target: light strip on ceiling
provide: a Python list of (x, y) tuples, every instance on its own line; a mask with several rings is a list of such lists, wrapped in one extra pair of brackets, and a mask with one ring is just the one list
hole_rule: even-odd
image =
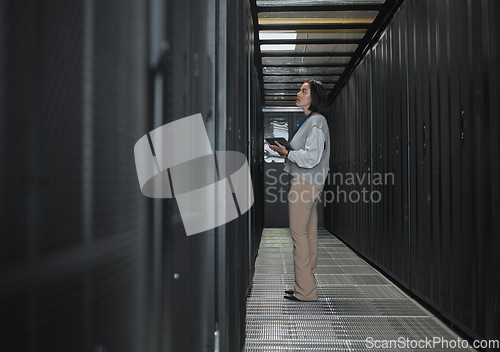
[(259, 18), (259, 25), (272, 24), (327, 24), (350, 23), (372, 23), (374, 19), (366, 18), (360, 18), (356, 19), (352, 18)]
[[(267, 32), (259, 32), (259, 40), (274, 39), (297, 39), (297, 33), (293, 32), (271, 32), (265, 31)], [(294, 51), (297, 46), (294, 44), (283, 44), (275, 45), (265, 44), (260, 46), (261, 51)]]

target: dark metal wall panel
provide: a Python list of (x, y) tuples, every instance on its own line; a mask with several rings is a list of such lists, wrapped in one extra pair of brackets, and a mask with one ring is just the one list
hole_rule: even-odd
[[(477, 235), (468, 237), (467, 248), (477, 248), (469, 255), (473, 264), (469, 268), (470, 280), (477, 283), (470, 291), (471, 313), (471, 326), (482, 336), (487, 336), (488, 323), (486, 317), (489, 304), (485, 293), (489, 289), (487, 273), (483, 268), (491, 265), (491, 254), (488, 250), (489, 238), (493, 232), (489, 223), (491, 205), (491, 180), (486, 163), (490, 163), (490, 148), (483, 147), (484, 140), (489, 136), (490, 123), (488, 113), (488, 80), (485, 74), (488, 69), (488, 39), (493, 33), (488, 34), (488, 21), (489, 11), (487, 2), (483, 2), (480, 6), (472, 6), (468, 3), (467, 30), (467, 44), (466, 54), (467, 58), (462, 67), (468, 74), (469, 80), (465, 82), (468, 87), (465, 93), (469, 98), (469, 104), (467, 118), (464, 113), (464, 130), (470, 133), (464, 133), (464, 147), (468, 152), (465, 156), (468, 160), (468, 178), (464, 183), (464, 187), (468, 189), (467, 193), (468, 199), (464, 204), (463, 212), (473, 214), (464, 230)], [(481, 53), (481, 59), (476, 58), (476, 53)], [(469, 62), (472, 57), (472, 66)]]
[[(432, 198), (440, 195), (431, 193), (432, 182), (431, 178), (433, 153), (439, 148), (432, 143), (431, 132), (435, 129), (431, 101), (432, 86), (431, 63), (431, 36), (427, 35), (429, 28), (429, 15), (428, 3), (417, 4), (410, 2), (408, 10), (409, 46), (409, 94), (408, 101), (409, 107), (411, 166), (411, 181), (410, 185), (411, 193), (412, 224), (411, 263), (412, 280), (411, 285), (413, 290), (423, 297), (427, 297), (431, 302), (435, 297), (433, 293), (434, 281), (439, 272), (439, 263), (432, 262), (438, 260), (440, 254), (439, 239), (437, 248), (433, 246), (433, 238), (441, 234), (432, 232), (432, 209)], [(422, 256), (429, 255), (428, 260), (421, 260)]]
[[(479, 219), (479, 223), (484, 224), (484, 231), (488, 231), (492, 236), (485, 236), (484, 244), (485, 263), (487, 267), (500, 268), (500, 242), (498, 234), (500, 230), (500, 217), (496, 215), (500, 213), (500, 164), (497, 159), (500, 154), (500, 144), (498, 136), (500, 136), (500, 123), (498, 117), (500, 113), (500, 88), (500, 46), (497, 39), (500, 35), (500, 22), (496, 20), (500, 11), (500, 3), (493, 1), (482, 2), (482, 7), (484, 15), (483, 28), (483, 34), (486, 34), (482, 50), (483, 56), (487, 57), (482, 76), (485, 78), (485, 93), (487, 100), (485, 107), (489, 131), (485, 133), (490, 143), (481, 145), (488, 146), (489, 155), (484, 155), (485, 159), (481, 169), (484, 173), (482, 181), (491, 185), (491, 197), (488, 202), (487, 195), (483, 195), (481, 203), (484, 218)], [(486, 332), (484, 336), (491, 337), (500, 336), (500, 306), (499, 302), (500, 292), (500, 270), (492, 270), (485, 273), (484, 282), (489, 284), (485, 284), (485, 298), (487, 306), (485, 325)]]
[(284, 172), (284, 163), (270, 163), (264, 162), (264, 181), (265, 189), (264, 193), (265, 197), (264, 212), (264, 228), (289, 228), (289, 218), (287, 197), (290, 187), (289, 182), (290, 176)]
[[(413, 96), (416, 106), (410, 101), (410, 120), (413, 105), (417, 112), (415, 129), (412, 134), (415, 139), (415, 175), (418, 185), (412, 189), (412, 196), (416, 197), (412, 250), (412, 274), (414, 291), (452, 320), (458, 320), (460, 328), (485, 336), (484, 316), (487, 303), (483, 300), (485, 280), (481, 279), (481, 274), (487, 266), (488, 258), (484, 250), (484, 243), (490, 235), (479, 227), (478, 219), (489, 212), (484, 210), (488, 200), (488, 181), (481, 170), (484, 160), (485, 149), (480, 143), (485, 133), (485, 108), (488, 98), (484, 94), (484, 73), (488, 68), (483, 65), (484, 57), (477, 57), (472, 53), (483, 52), (483, 41), (472, 39), (488, 37), (480, 24), (486, 13), (478, 6), (471, 6), (471, 2), (461, 1), (449, 6), (443, 2), (418, 2), (414, 4), (422, 16), (409, 17), (409, 31), (413, 33), (409, 41), (409, 48), (415, 47), (415, 54), (410, 56), (417, 64), (409, 66), (410, 77), (414, 76), (417, 82), (422, 78), (422, 90), (421, 99), (417, 89)], [(417, 259), (423, 256), (440, 259), (438, 263), (432, 258), (432, 265), (427, 267)], [(423, 104), (423, 116), (418, 118), (418, 102)], [(455, 43), (445, 47), (442, 43)]]
[[(373, 82), (372, 119), (372, 131), (373, 159), (372, 172), (374, 176), (379, 175), (385, 175), (389, 172), (388, 165), (388, 146), (387, 133), (389, 128), (388, 117), (388, 101), (389, 89), (378, 89), (377, 85), (380, 84), (387, 87), (389, 81), (387, 75), (387, 67), (383, 63), (388, 60), (386, 51), (387, 45), (384, 42), (372, 52), (373, 60), (372, 70)], [(390, 203), (388, 186), (384, 184), (376, 184), (375, 181), (372, 188), (380, 197), (380, 201), (372, 204), (373, 211), (372, 230), (374, 243), (384, 243), (384, 246), (375, 246), (371, 254), (374, 262), (383, 267), (390, 247), (389, 241), (388, 216), (389, 212), (388, 207)]]
[[(19, 351), (201, 351), (205, 350), (236, 351), (244, 345), (246, 296), (263, 223), (262, 114), (256, 69), (249, 57), (252, 53), (249, 3), (218, 0), (202, 1), (105, 1), (85, 0), (71, 4), (58, 1), (7, 1), (0, 5), (0, 160), (2, 167), (0, 178), (0, 243), (2, 315), (0, 322), (3, 349)], [(234, 150), (247, 154), (254, 181), (255, 205), (250, 212), (218, 229), (187, 237), (176, 202), (172, 199), (147, 199), (139, 191), (133, 153), (134, 143), (153, 128), (198, 112), (203, 115), (213, 150)], [(224, 105), (223, 114), (216, 115), (217, 104)], [(215, 329), (220, 331), (220, 344), (216, 346)], [(223, 94), (217, 95), (217, 87), (227, 86)], [(226, 28), (216, 27), (225, 21)]]
[(373, 246), (373, 257), (375, 262), (404, 285), (408, 287), (409, 279), (408, 196), (407, 187), (408, 171), (407, 158), (407, 126), (406, 59), (406, 22), (403, 16), (397, 16), (381, 38), (371, 53), (373, 94), (372, 108), (373, 134), (373, 168), (372, 172), (373, 186), (373, 243), (385, 243), (385, 246)]
[(257, 69), (255, 62), (254, 27), (253, 17), (248, 18), (248, 31), (249, 41), (248, 45), (249, 55), (249, 107), (251, 131), (249, 131), (250, 135), (250, 164), (254, 189), (254, 206), (250, 209), (253, 229), (250, 234), (250, 240), (249, 277), (252, 277), (255, 270), (255, 262), (264, 226), (265, 187), (264, 154), (264, 146), (262, 142), (264, 138), (264, 118), (261, 105), (262, 99)]
[[(2, 257), (7, 267), (15, 267), (43, 251), (76, 245), (82, 240), (81, 217), (79, 211), (73, 211), (81, 202), (80, 190), (73, 185), (81, 183), (81, 164), (79, 123), (82, 117), (79, 103), (81, 88), (79, 84), (81, 72), (81, 59), (77, 57), (70, 59), (61, 48), (50, 43), (51, 35), (67, 30), (69, 34), (59, 40), (74, 40), (73, 49), (77, 49), (82, 42), (81, 24), (83, 20), (78, 14), (79, 8), (60, 8), (61, 12), (69, 18), (54, 23), (54, 18), (63, 17), (52, 9), (43, 16), (36, 16), (41, 6), (34, 1), (23, 6), (12, 3), (2, 4), (5, 20), (2, 24), (4, 37), (4, 76), (2, 81), (5, 103), (2, 113), (2, 128), (5, 134), (2, 161), (3, 184), (2, 188), (2, 216), (6, 230), (15, 231), (18, 235), (2, 236)], [(60, 197), (59, 202), (51, 202), (51, 193), (58, 187), (65, 187), (67, 197)], [(57, 98), (68, 91), (73, 93), (64, 100)], [(73, 120), (73, 124), (66, 123), (60, 127), (69, 115)], [(67, 220), (60, 221), (58, 212), (62, 212)], [(55, 85), (61, 81), (65, 82), (63, 90)], [(68, 160), (68, 168), (62, 166), (61, 159)], [(52, 71), (55, 80), (47, 80)], [(66, 71), (56, 69), (70, 66)], [(16, 131), (15, 135), (6, 131)]]
[[(373, 249), (366, 250), (357, 237), (357, 228), (353, 224), (360, 210), (351, 204), (330, 204), (326, 211), (332, 217), (324, 220), (327, 227), (430, 305), (470, 336), (476, 338), (494, 338), (499, 335), (497, 309), (500, 296), (498, 289), (498, 265), (491, 249), (498, 248), (500, 239), (495, 235), (498, 224), (493, 211), (498, 208), (498, 97), (498, 41), (492, 40), (499, 32), (495, 21), (499, 8), (494, 1), (419, 1), (406, 1), (366, 60), (373, 60), (370, 66), (358, 66), (357, 71), (371, 74), (371, 108), (373, 172), (394, 172), (394, 184), (381, 187), (383, 201), (372, 204), (371, 218), (373, 241)], [(354, 123), (351, 117), (365, 105), (359, 77), (355, 72), (331, 106), (332, 134), (332, 159), (335, 169), (352, 170), (350, 160), (363, 152), (360, 142), (353, 144)]]
[[(369, 208), (370, 203), (366, 201), (369, 197), (370, 187), (369, 183), (371, 168), (370, 152), (371, 148), (370, 103), (370, 77), (369, 70), (365, 69), (355, 73), (353, 76), (355, 83), (349, 88), (357, 92), (359, 104), (355, 102), (350, 102), (346, 112), (352, 111), (350, 114), (346, 115), (347, 121), (349, 140), (347, 155), (347, 173), (343, 174), (343, 179), (340, 184), (346, 192), (347, 196), (341, 193), (337, 194), (337, 201), (341, 204), (346, 204), (350, 207), (348, 219), (349, 219), (348, 230), (353, 235), (353, 239), (362, 253), (370, 253), (372, 245), (372, 238), (369, 231), (370, 227)], [(367, 59), (360, 64), (360, 67), (368, 68), (371, 60)], [(340, 180), (337, 176), (336, 181)]]
[[(329, 124), (329, 128), (331, 135), (331, 146), (330, 165), (329, 178), (325, 184), (325, 192), (335, 192), (335, 188), (333, 174), (341, 169), (342, 165), (342, 152), (340, 148), (342, 147), (341, 139), (339, 137), (335, 138), (337, 136), (342, 133), (342, 125), (344, 113), (343, 106), (341, 103), (343, 95), (341, 94), (329, 107), (327, 119)], [(325, 217), (325, 227), (336, 234), (340, 233), (342, 228), (341, 217), (340, 213), (343, 209), (337, 206), (336, 202), (332, 202), (327, 205), (325, 211), (330, 215)]]
[[(438, 4), (437, 8), (439, 21), (436, 32), (437, 40), (440, 44), (436, 59), (438, 67), (438, 96), (441, 103), (439, 107), (439, 119), (434, 122), (439, 126), (439, 145), (441, 164), (438, 170), (442, 180), (448, 180), (448, 182), (440, 181), (441, 215), (441, 227), (440, 231), (442, 248), (453, 248), (453, 240), (457, 233), (456, 222), (452, 223), (453, 215), (453, 203), (460, 194), (453, 189), (454, 181), (452, 163), (453, 158), (452, 149), (452, 142), (456, 143), (457, 128), (457, 124), (453, 123), (452, 114), (459, 114), (458, 107), (458, 66), (458, 62), (451, 58), (457, 55), (457, 47), (450, 44), (457, 41), (456, 32), (451, 30), (452, 25), (455, 20), (456, 15), (453, 9), (449, 9), (445, 4)], [(454, 263), (452, 255), (441, 255), (440, 268), (440, 288), (442, 297), (453, 297), (453, 292), (452, 284), (455, 280), (452, 274)], [(453, 304), (453, 299), (441, 300), (442, 309), (447, 312), (451, 312), (451, 308)]]
[(409, 231), (408, 184), (408, 135), (407, 104), (407, 95), (406, 57), (407, 53), (406, 38), (406, 22), (402, 16), (397, 16), (393, 21), (393, 25), (387, 30), (388, 59), (388, 69), (390, 73), (391, 90), (388, 105), (390, 114), (389, 127), (391, 137), (389, 141), (391, 166), (386, 182), (387, 186), (393, 190), (390, 200), (391, 204), (391, 214), (390, 218), (391, 232), (390, 240), (393, 244), (386, 266), (398, 280), (405, 286), (409, 282), (410, 264)]
[(147, 202), (138, 189), (132, 146), (147, 130), (147, 24), (147, 6), (144, 2), (130, 0), (123, 2), (84, 1), (73, 3), (57, 1), (7, 1), (0, 4), (0, 12), (5, 20), (0, 23), (3, 41), (0, 61), (4, 71), (0, 81), (2, 145), (0, 160), (2, 167), (0, 207), (1, 241), (1, 301), (13, 304), (8, 313), (1, 315), (2, 349), (21, 351), (47, 351), (60, 350), (83, 351), (106, 350), (141, 351), (145, 350), (144, 325), (146, 260), (145, 245), (149, 227)]
[[(249, 109), (249, 98), (254, 99), (254, 92), (249, 92), (249, 70), (254, 68), (249, 61), (249, 7), (245, 2), (215, 1), (167, 1), (167, 38), (168, 44), (163, 85), (164, 124), (198, 112), (202, 113), (213, 150), (236, 151), (246, 154), (252, 171), (256, 169), (249, 153), (249, 140), (250, 126), (261, 121), (258, 111), (259, 106)], [(163, 290), (163, 313), (165, 334), (160, 336), (163, 340), (162, 347), (168, 350), (190, 350), (197, 351), (218, 349), (222, 351), (240, 350), (244, 343), (246, 298), (252, 265), (251, 250), (258, 247), (254, 237), (260, 238), (262, 227), (262, 215), (257, 211), (247, 213), (228, 223), (212, 230), (186, 237), (180, 214), (175, 202), (166, 199), (163, 203), (163, 260), (162, 275), (164, 279)], [(217, 163), (220, 172), (226, 166), (226, 160), (218, 158)], [(250, 236), (249, 230), (261, 226), (257, 234)], [(254, 185), (255, 194), (262, 190), (262, 185)]]
[[(325, 226), (331, 226), (335, 233), (348, 238), (363, 254), (370, 255), (372, 247), (370, 205), (369, 201), (371, 189), (370, 181), (372, 177), (371, 172), (371, 110), (370, 59), (366, 58), (359, 66), (364, 68), (354, 72), (351, 79), (329, 111), (329, 122), (332, 133), (332, 151), (330, 176), (326, 187), (325, 201), (327, 205), (326, 212), (332, 215), (331, 221), (325, 215)], [(349, 99), (353, 95), (357, 96), (356, 100)]]
[[(346, 103), (345, 98), (349, 94), (340, 94), (338, 98), (332, 103), (329, 109), (327, 118), (331, 135), (330, 176), (325, 185), (325, 192), (330, 192), (337, 195), (343, 188), (343, 184), (336, 185), (335, 174), (341, 174), (345, 173), (346, 159), (345, 153), (346, 147), (347, 132), (345, 127), (346, 117)], [(327, 208), (327, 213), (330, 213), (330, 218), (325, 218), (325, 226), (336, 235), (340, 236), (340, 234), (348, 235), (348, 231), (346, 231), (346, 220), (345, 216), (346, 207), (342, 206), (336, 201), (328, 202)], [(347, 90), (350, 82), (342, 89)]]
[[(445, 29), (450, 32), (449, 40), (456, 44), (449, 49), (449, 57), (448, 62), (450, 74), (450, 92), (448, 98), (450, 102), (446, 126), (449, 130), (449, 148), (450, 170), (451, 198), (449, 203), (451, 218), (450, 242), (448, 247), (444, 249), (443, 257), (451, 263), (450, 272), (442, 273), (451, 277), (447, 285), (443, 285), (443, 290), (447, 290), (446, 298), (450, 299), (449, 314), (456, 316), (459, 321), (463, 319), (466, 310), (470, 311), (471, 305), (464, 307), (465, 291), (463, 285), (465, 281), (461, 272), (468, 263), (459, 258), (464, 258), (464, 252), (468, 250), (463, 247), (464, 232), (462, 226), (462, 205), (464, 201), (462, 190), (463, 167), (461, 153), (462, 146), (461, 137), (461, 129), (463, 121), (462, 111), (462, 103), (460, 95), (461, 85), (461, 70), (460, 47), (465, 44), (459, 42), (464, 39), (460, 26), (463, 25), (464, 8), (465, 2), (461, 1), (455, 6), (445, 8), (449, 13), (449, 27)], [(447, 252), (447, 248), (452, 249)]]
[[(213, 349), (216, 317), (215, 305), (217, 292), (215, 282), (216, 275), (215, 260), (215, 229), (193, 235), (187, 237), (177, 203), (172, 199), (162, 200), (163, 208), (163, 231), (162, 235), (163, 263), (162, 275), (164, 279), (163, 290), (163, 312), (164, 322), (168, 335), (163, 337), (164, 341), (162, 345), (164, 349), (175, 351), (179, 350), (208, 351)], [(216, 134), (225, 132), (217, 130), (218, 126), (217, 117), (213, 109), (215, 102), (215, 79), (216, 1), (201, 1), (168, 1), (166, 10), (167, 14), (167, 24), (166, 35), (168, 47), (163, 84), (164, 90), (163, 103), (164, 111), (163, 120), (160, 125), (198, 113), (202, 114), (213, 150), (217, 151)]]
[[(460, 133), (458, 137), (460, 149), (455, 151), (460, 161), (460, 190), (461, 194), (460, 213), (460, 250), (459, 254), (460, 258), (469, 257), (468, 261), (460, 260), (455, 263), (462, 276), (454, 283), (455, 292), (460, 292), (454, 306), (454, 311), (461, 323), (474, 330), (478, 328), (476, 320), (478, 314), (483, 319), (485, 306), (475, 307), (481, 301), (476, 301), (476, 292), (483, 293), (483, 284), (470, 286), (470, 282), (477, 282), (476, 276), (484, 265), (478, 262), (478, 254), (484, 260), (483, 254), (484, 250), (477, 241), (485, 234), (476, 233), (477, 219), (477, 214), (474, 206), (477, 202), (476, 195), (480, 196), (483, 190), (478, 187), (476, 176), (481, 177), (481, 172), (476, 168), (483, 157), (477, 149), (480, 145), (476, 138), (481, 138), (481, 127), (484, 116), (481, 110), (484, 104), (482, 77), (473, 78), (475, 72), (480, 71), (481, 60), (474, 57), (474, 48), (480, 52), (481, 42), (472, 36), (477, 33), (481, 38), (481, 27), (475, 14), (477, 9), (480, 13), (480, 8), (472, 6), (468, 0), (457, 4), (458, 36), (459, 85), (459, 100), (460, 104), (458, 117)], [(479, 82), (479, 90), (475, 83)], [(476, 247), (479, 251), (475, 250), (469, 250)], [(473, 160), (473, 155), (479, 159)]]
[[(248, 41), (247, 22), (250, 16), (248, 3), (243, 1), (227, 1), (226, 25), (227, 35), (226, 70), (227, 84), (227, 102), (226, 129), (217, 133), (226, 133), (226, 145), (219, 145), (219, 149), (237, 151), (243, 153), (249, 158), (247, 146), (248, 142), (248, 115)], [(249, 227), (247, 213), (225, 225), (226, 262), (224, 267), (226, 278), (226, 285), (225, 289), (226, 301), (224, 307), (219, 307), (218, 321), (222, 321), (222, 314), (224, 314), (225, 326), (219, 325), (221, 329), (221, 351), (237, 351), (243, 348), (245, 339), (246, 319), (246, 299), (249, 286), (248, 265), (248, 235)]]
[(360, 165), (356, 170), (364, 180), (358, 184), (358, 191), (363, 200), (357, 203), (357, 213), (359, 214), (357, 235), (359, 238), (359, 248), (362, 253), (370, 253), (373, 249), (373, 237), (371, 231), (371, 210), (369, 201), (372, 188), (370, 184), (372, 169), (372, 160), (371, 117), (370, 104), (372, 92), (372, 88), (370, 84), (370, 70), (366, 68), (371, 64), (366, 60), (359, 65), (365, 69), (360, 70), (358, 74), (358, 78), (360, 93), (360, 99), (366, 103), (358, 105), (357, 121), (358, 119), (358, 130), (356, 134), (358, 137), (358, 144), (357, 165)]

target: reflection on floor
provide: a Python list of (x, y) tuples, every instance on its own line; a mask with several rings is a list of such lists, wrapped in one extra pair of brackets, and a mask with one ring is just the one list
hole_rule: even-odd
[[(291, 237), (288, 229), (265, 229), (263, 235), (256, 263), (256, 270), (252, 286), (247, 301), (246, 352), (259, 351), (471, 351), (457, 345), (458, 337), (404, 294), (325, 229), (319, 230), (318, 247), (318, 264), (316, 276), (319, 298), (317, 302), (294, 302), (283, 298), (285, 289), (293, 289), (294, 274)], [(428, 344), (434, 339), (441, 341), (433, 345)]]

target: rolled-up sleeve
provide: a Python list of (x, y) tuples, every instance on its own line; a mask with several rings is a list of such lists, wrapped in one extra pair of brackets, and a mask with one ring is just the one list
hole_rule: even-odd
[(321, 160), (322, 155), (325, 145), (325, 138), (324, 134), (320, 128), (313, 126), (313, 127), (308, 137), (307, 137), (304, 149), (289, 152), (288, 155), (289, 160), (296, 163), (299, 167), (306, 168), (312, 168), (317, 165), (318, 165)]

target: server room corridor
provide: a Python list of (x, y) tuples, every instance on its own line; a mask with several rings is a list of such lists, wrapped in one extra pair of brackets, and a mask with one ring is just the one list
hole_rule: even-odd
[[(500, 55), (500, 1), (491, 0), (3, 0), (0, 9), (0, 352), (62, 352), (443, 351), (500, 351)], [(317, 289), (317, 299), (297, 300), (284, 293), (296, 287), (301, 275), (295, 225), (307, 217), (288, 200), (293, 187), (321, 188), (323, 180), (297, 183), (289, 170), (321, 169), (326, 179), (317, 204), (318, 245), (317, 264), (309, 277)], [(270, 138), (285, 138), (299, 150), (278, 152), (265, 141)], [(317, 80), (326, 89), (324, 110), (318, 101)], [(311, 104), (300, 87), (310, 79)], [(316, 142), (319, 160), (297, 157), (310, 155)], [(316, 232), (309, 219), (307, 236)]]
[[(318, 243), (318, 270), (316, 274), (318, 285), (318, 300), (314, 302), (291, 302), (283, 299), (283, 291), (293, 286), (293, 247), (289, 230), (280, 228), (276, 229), (269, 228), (264, 230), (256, 263), (255, 275), (247, 303), (247, 324), (246, 351), (368, 351), (372, 350), (395, 351), (406, 350), (461, 351), (474, 351), (464, 346), (466, 342), (456, 343), (463, 338), (452, 331), (432, 314), (412, 299), (373, 268), (327, 230), (320, 229)], [(431, 348), (425, 347), (426, 340), (439, 337), (440, 342)], [(392, 347), (388, 341), (394, 341)]]

